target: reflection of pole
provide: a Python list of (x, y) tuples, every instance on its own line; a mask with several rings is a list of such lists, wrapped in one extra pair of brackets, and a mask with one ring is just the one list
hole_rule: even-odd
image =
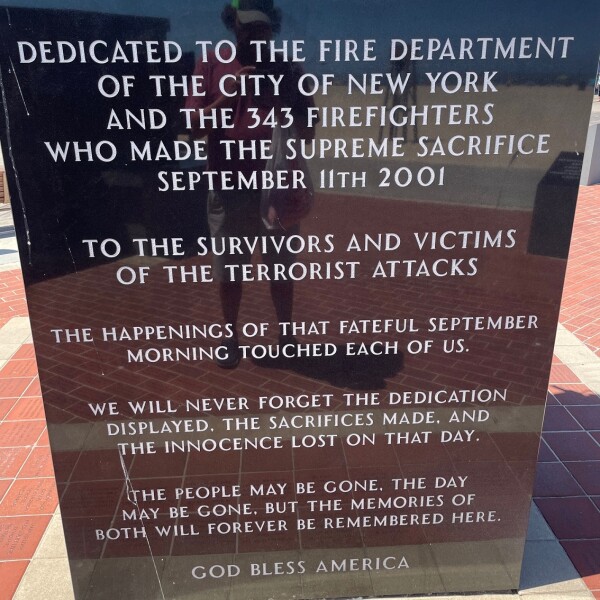
[[(409, 75), (407, 85), (400, 91), (396, 88), (393, 93), (389, 84), (386, 89), (384, 97), (383, 104), (388, 109), (401, 104), (405, 106), (408, 112), (408, 107), (417, 105), (416, 67), (413, 61), (401, 60), (391, 61), (390, 73), (393, 78)], [(397, 126), (390, 122), (388, 135), (390, 139), (396, 136)], [(418, 137), (418, 125), (416, 120), (413, 126), (413, 141), (417, 143)], [(383, 142), (385, 126), (381, 125), (379, 133), (379, 142)], [(408, 121), (403, 126), (403, 137), (407, 141), (408, 133)]]

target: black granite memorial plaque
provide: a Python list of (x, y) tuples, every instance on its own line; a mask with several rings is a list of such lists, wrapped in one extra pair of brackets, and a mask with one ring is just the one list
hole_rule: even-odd
[[(263, 0), (146, 2), (33, 0), (0, 9), (0, 85), (4, 109), (0, 126), (75, 594), (77, 600), (188, 598), (247, 600), (429, 594), (517, 589), (573, 211), (593, 89), (588, 83), (597, 68), (599, 11), (597, 1), (492, 2), (487, 0), (412, 2)], [(547, 219), (546, 206), (560, 207)]]

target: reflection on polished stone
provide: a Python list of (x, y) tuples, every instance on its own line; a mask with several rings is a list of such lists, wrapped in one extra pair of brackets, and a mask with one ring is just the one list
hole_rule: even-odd
[[(545, 2), (543, 22), (518, 2), (463, 2), (458, 6), (391, 3), (384, 8), (359, 0), (343, 4), (282, 1), (281, 33), (274, 43), (304, 39), (307, 60), (285, 61), (280, 52), (262, 65), (250, 41), (269, 46), (279, 18), (266, 0), (245, 0), (223, 7), (218, 3), (164, 3), (132, 8), (114, 0), (99, 13), (95, 1), (79, 0), (77, 10), (9, 7), (0, 12), (0, 77), (8, 111), (0, 125), (12, 195), (63, 524), (77, 600), (187, 598), (234, 600), (377, 596), (515, 590), (518, 586), (557, 316), (591, 92), (581, 74), (596, 69), (595, 43), (591, 0), (565, 11), (561, 0)], [(286, 147), (306, 152), (307, 165), (278, 169), (280, 183), (312, 180), (313, 191), (298, 185), (294, 207), (275, 192), (266, 204), (252, 190), (227, 190), (230, 181), (243, 188), (266, 180), (269, 149), (290, 119), (298, 130)], [(26, 530), (2, 529), (11, 560), (45, 522), (25, 519)], [(413, 61), (389, 53), (399, 42), (415, 57), (437, 39), (448, 51)], [(24, 444), (33, 427), (8, 422), (5, 436)], [(540, 51), (540, 59), (509, 59), (515, 48), (527, 55), (529, 43)], [(489, 55), (477, 57), (483, 43), (474, 32), (489, 32)], [(515, 19), (536, 38), (515, 38)], [(111, 63), (94, 60), (94, 49), (120, 58)], [(217, 40), (233, 37), (219, 57), (212, 53)], [(37, 503), (37, 490), (23, 490), (19, 501)], [(317, 94), (300, 87), (300, 81), (317, 82)], [(544, 33), (550, 30), (575, 36), (574, 42)], [(215, 101), (226, 111), (207, 117)], [(567, 43), (568, 57), (552, 58)], [(451, 56), (463, 44), (464, 61)], [(472, 40), (474, 59), (464, 48)]]

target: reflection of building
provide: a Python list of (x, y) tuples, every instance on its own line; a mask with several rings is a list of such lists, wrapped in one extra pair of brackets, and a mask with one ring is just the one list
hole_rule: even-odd
[[(107, 119), (112, 110), (121, 117), (131, 107), (160, 109), (166, 115), (168, 124), (177, 123), (181, 97), (155, 96), (149, 77), (156, 74), (179, 76), (192, 71), (194, 58), (191, 53), (184, 54), (181, 61), (160, 67), (144, 58), (146, 50), (140, 50), (139, 62), (116, 62), (110, 66), (111, 75), (118, 78), (125, 76), (133, 77), (136, 83), (130, 97), (120, 96), (108, 99), (98, 92), (98, 81), (106, 73), (106, 65), (92, 62), (56, 64), (37, 61), (16, 65), (20, 87), (12, 77), (4, 81), (7, 103), (11, 110), (11, 119), (19, 119), (28, 113), (12, 142), (11, 162), (13, 157), (18, 168), (20, 190), (27, 213), (27, 225), (18, 214), (14, 219), (17, 231), (26, 227), (31, 240), (32, 272), (25, 271), (25, 277), (41, 277), (50, 272), (57, 275), (86, 267), (90, 261), (80, 240), (113, 237), (126, 241), (135, 237), (167, 237), (187, 234), (192, 240), (201, 228), (204, 212), (199, 193), (167, 198), (157, 191), (155, 173), (160, 168), (168, 170), (179, 166), (167, 160), (150, 162), (128, 160), (129, 142), (134, 141), (139, 148), (147, 142), (155, 146), (161, 141), (172, 141), (173, 133), (170, 125), (156, 130), (143, 127), (107, 130)], [(0, 63), (7, 72), (10, 68), (11, 54), (27, 31), (26, 40), (65, 40), (71, 43), (79, 42), (86, 47), (95, 40), (102, 40), (110, 49), (118, 40), (163, 41), (169, 36), (170, 22), (166, 19), (74, 11), (23, 9), (10, 10), (10, 24), (4, 11), (0, 16), (3, 45), (0, 49)], [(105, 162), (93, 159), (54, 161), (45, 146), (44, 141), (95, 145), (107, 138), (117, 149), (117, 159)], [(187, 231), (181, 227), (181, 214), (186, 214)], [(12, 168), (8, 172), (12, 184)]]
[(532, 218), (532, 223), (528, 249), (530, 253), (566, 259), (568, 254), (578, 192), (578, 185), (583, 157), (581, 153), (567, 152), (561, 152), (538, 185)]

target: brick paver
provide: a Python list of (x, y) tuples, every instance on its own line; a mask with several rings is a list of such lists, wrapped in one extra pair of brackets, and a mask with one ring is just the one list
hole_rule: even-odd
[(28, 316), (22, 277), (19, 269), (0, 272), (0, 328), (15, 316)]
[[(571, 370), (556, 358), (553, 362), (543, 436), (546, 443), (540, 454), (534, 494), (538, 506), (573, 563), (591, 590), (600, 598), (600, 397), (580, 382)], [(600, 304), (597, 299), (600, 292), (600, 240), (597, 235), (600, 222), (600, 186), (580, 187), (574, 230), (561, 307), (560, 322), (600, 358)]]

